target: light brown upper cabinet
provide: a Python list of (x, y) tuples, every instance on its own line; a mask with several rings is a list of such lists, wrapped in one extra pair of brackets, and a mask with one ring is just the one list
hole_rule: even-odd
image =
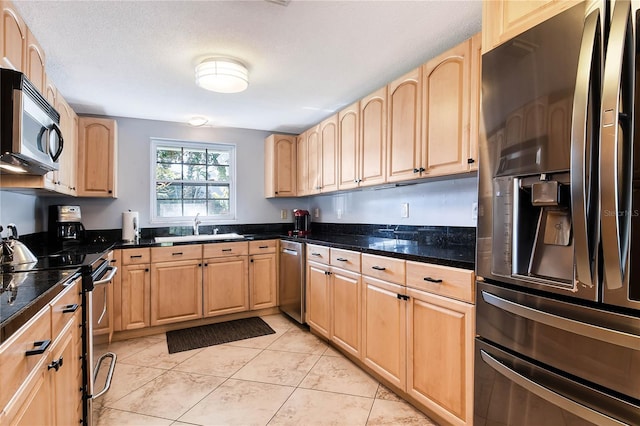
[(311, 128), (306, 131), (307, 139), (307, 179), (308, 183), (307, 186), (309, 195), (320, 193), (322, 186), (322, 178), (321, 174), (322, 170), (322, 150), (320, 136), (320, 125), (317, 125)]
[(318, 165), (321, 172), (319, 191), (322, 192), (336, 191), (338, 188), (338, 174), (337, 170), (338, 162), (338, 115), (336, 114), (321, 122), (319, 131), (320, 139), (319, 147), (320, 151), (320, 161)]
[(83, 196), (113, 198), (117, 198), (116, 185), (117, 136), (117, 124), (115, 120), (111, 119), (88, 117), (79, 117), (78, 142), (78, 195)]
[(55, 109), (60, 113), (60, 126), (64, 140), (64, 145), (62, 153), (59, 159), (59, 170), (53, 173), (56, 187), (56, 191), (69, 195), (76, 195), (77, 191), (77, 115), (60, 94), (56, 95)]
[(342, 190), (355, 188), (358, 186), (360, 154), (361, 152), (359, 126), (359, 101), (338, 112), (338, 189)]
[(0, 23), (0, 68), (6, 68), (20, 71), (24, 71), (26, 59), (25, 55), (27, 43), (27, 27), (26, 25), (12, 4), (8, 1), (0, 1), (2, 11), (2, 15)]
[(296, 187), (297, 173), (296, 136), (275, 134), (265, 138), (265, 198), (282, 197), (291, 197), (296, 196)]
[(421, 69), (417, 68), (392, 82), (388, 86), (388, 112), (387, 181), (392, 182), (406, 180), (415, 178), (420, 171), (421, 141), (420, 135), (421, 101)]
[(419, 168), (423, 176), (437, 176), (467, 171), (469, 158), (471, 101), (471, 69), (472, 43), (471, 38), (429, 61), (422, 67), (423, 99), (422, 157)]
[(510, 0), (496, 1), (483, 1), (483, 10), (482, 37), (483, 53), (488, 51), (509, 40), (540, 23), (577, 4), (576, 0), (552, 0), (518, 1)]
[(360, 186), (367, 186), (386, 183), (387, 133), (387, 87), (385, 86), (365, 97), (360, 102), (360, 146), (359, 171), (358, 182)]
[(308, 151), (307, 136), (308, 132), (304, 132), (296, 138), (297, 172), (297, 196), (304, 196), (309, 194), (309, 181), (308, 177), (309, 173), (308, 160)]
[(470, 88), (471, 92), (470, 109), (470, 123), (469, 146), (469, 153), (468, 164), (469, 171), (478, 171), (478, 141), (482, 123), (480, 102), (481, 104), (482, 68), (482, 33), (478, 33), (471, 38), (471, 61)]
[(27, 77), (33, 84), (37, 88), (40, 93), (44, 94), (46, 86), (45, 63), (45, 56), (44, 51), (29, 29), (27, 29), (27, 37), (25, 61), (25, 73)]

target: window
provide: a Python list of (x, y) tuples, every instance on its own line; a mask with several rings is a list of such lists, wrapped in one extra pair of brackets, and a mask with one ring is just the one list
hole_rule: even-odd
[(185, 222), (199, 214), (201, 219), (218, 220), (235, 219), (235, 145), (173, 141), (152, 138), (152, 221), (157, 222)]

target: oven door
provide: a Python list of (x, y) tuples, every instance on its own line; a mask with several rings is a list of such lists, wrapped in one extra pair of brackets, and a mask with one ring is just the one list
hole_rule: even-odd
[[(116, 354), (112, 352), (98, 352), (95, 337), (102, 337), (102, 324), (109, 319), (109, 296), (111, 292), (112, 281), (117, 271), (117, 267), (108, 266), (97, 276), (93, 276), (93, 291), (87, 292), (87, 305), (89, 309), (87, 320), (88, 327), (87, 334), (89, 339), (88, 346), (88, 366), (89, 370), (87, 376), (87, 402), (88, 406), (87, 417), (87, 425), (91, 426), (93, 422), (93, 401), (101, 396), (109, 390), (116, 363)], [(101, 372), (103, 365), (108, 360), (108, 369)], [(101, 388), (97, 387), (98, 382), (103, 384)]]

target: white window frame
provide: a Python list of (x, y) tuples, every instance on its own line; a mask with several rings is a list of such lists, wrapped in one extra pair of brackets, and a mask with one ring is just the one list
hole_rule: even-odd
[(236, 221), (236, 171), (237, 167), (236, 158), (236, 144), (230, 143), (208, 142), (181, 140), (169, 139), (152, 137), (150, 140), (150, 196), (151, 200), (150, 207), (151, 224), (176, 225), (192, 225), (195, 217), (196, 216), (166, 217), (158, 216), (157, 207), (156, 185), (157, 147), (164, 147), (190, 148), (203, 149), (214, 149), (218, 148), (228, 150), (230, 154), (229, 161), (229, 214), (225, 215), (207, 216), (198, 215), (198, 219), (204, 224), (207, 224)]

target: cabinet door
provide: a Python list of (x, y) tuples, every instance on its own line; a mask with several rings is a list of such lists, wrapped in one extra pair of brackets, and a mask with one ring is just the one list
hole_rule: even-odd
[(398, 388), (404, 390), (406, 383), (406, 302), (398, 295), (404, 295), (405, 287), (363, 276), (363, 339), (362, 356), (365, 364)]
[(55, 416), (52, 382), (52, 378), (47, 367), (49, 362), (43, 362), (38, 367), (35, 373), (20, 391), (26, 393), (26, 399), (19, 395), (16, 396), (21, 400), (25, 401), (14, 411), (14, 407), (8, 406), (5, 412), (0, 414), (0, 420), (2, 424), (9, 424), (18, 426), (51, 425), (57, 424)]
[(58, 369), (50, 369), (49, 373), (52, 377), (55, 396), (55, 424), (60, 425), (68, 425), (79, 424), (81, 419), (77, 417), (77, 408), (81, 395), (76, 388), (77, 386), (76, 379), (80, 369), (79, 356), (74, 339), (74, 330), (79, 327), (74, 318), (70, 321), (68, 326), (61, 334), (52, 351), (53, 356), (51, 365), (58, 364)]
[(471, 92), (470, 109), (470, 122), (468, 162), (470, 171), (478, 169), (478, 141), (482, 123), (480, 101), (481, 103), (481, 87), (482, 79), (481, 75), (482, 69), (481, 62), (482, 58), (481, 54), (482, 44), (481, 46), (482, 34), (478, 33), (471, 38), (471, 55), (470, 88)]
[(296, 195), (296, 182), (297, 178), (296, 173), (296, 139), (294, 136), (273, 134), (265, 140), (265, 197), (291, 197)]
[(113, 291), (114, 287), (113, 282), (94, 286), (94, 291), (92, 295), (93, 335), (96, 336), (106, 335), (106, 340), (110, 342), (113, 331), (113, 304)]
[(249, 272), (250, 302), (250, 310), (255, 310), (277, 306), (277, 257), (275, 253), (269, 254), (250, 255)]
[(320, 126), (320, 141), (321, 159), (320, 163), (321, 171), (321, 181), (322, 185), (321, 192), (337, 191), (338, 187), (338, 118), (337, 114), (322, 122)]
[(388, 159), (387, 178), (389, 182), (411, 179), (419, 177), (421, 152), (420, 124), (421, 118), (421, 96), (420, 67), (388, 84)]
[(332, 268), (331, 283), (332, 287), (331, 302), (333, 323), (331, 336), (331, 340), (346, 351), (359, 359), (361, 355), (361, 332), (362, 298), (361, 294), (362, 282), (360, 274), (345, 271), (338, 269)]
[(473, 390), (473, 373), (474, 305), (415, 290), (408, 289), (409, 300), (408, 325), (408, 343), (409, 359), (407, 385), (407, 392), (417, 400), (438, 414), (450, 424), (472, 424)]
[(322, 181), (321, 177), (322, 167), (322, 148), (320, 136), (320, 126), (318, 125), (306, 131), (307, 137), (307, 152), (308, 182), (307, 186), (309, 194), (316, 194), (320, 192), (322, 188)]
[(330, 338), (331, 318), (330, 304), (331, 300), (329, 272), (329, 267), (312, 262), (307, 262), (306, 303), (306, 321), (314, 330), (326, 338)]
[(27, 77), (40, 93), (44, 93), (46, 87), (45, 64), (45, 56), (44, 51), (30, 30), (27, 28), (27, 38), (25, 73)]
[(359, 174), (359, 152), (360, 148), (359, 129), (359, 102), (356, 102), (341, 111), (338, 115), (338, 190), (355, 188), (358, 186)]
[(59, 170), (55, 174), (55, 182), (57, 191), (70, 195), (76, 195), (76, 187), (75, 180), (77, 165), (76, 139), (77, 135), (77, 129), (75, 119), (75, 113), (62, 96), (58, 94), (56, 98), (55, 108), (60, 113), (60, 125), (64, 140), (64, 147), (61, 155), (59, 159)]
[(83, 196), (116, 198), (116, 191), (117, 125), (115, 120), (89, 117), (80, 117), (78, 127), (78, 195)]
[(467, 40), (454, 48), (427, 62), (423, 68), (423, 95), (424, 99), (423, 120), (423, 149), (421, 167), (427, 169), (422, 173), (430, 176), (443, 175), (467, 171), (468, 164), (470, 97), (470, 83), (471, 41)]
[(2, 22), (0, 22), (0, 68), (6, 68), (20, 71), (24, 71), (26, 46), (27, 40), (27, 28), (24, 22), (13, 6), (9, 2), (3, 1), (0, 4), (2, 11)]
[(247, 256), (235, 256), (237, 257), (217, 258), (204, 259), (204, 316), (209, 317), (238, 312), (243, 312), (249, 310), (248, 273), (248, 260)]
[(151, 325), (154, 326), (201, 318), (202, 314), (202, 260), (186, 260), (180, 261), (153, 263), (151, 267)]
[(150, 326), (150, 265), (146, 264), (140, 264), (138, 265), (126, 265), (122, 267), (121, 284), (121, 298), (120, 302), (121, 322), (121, 330), (127, 330), (143, 328)]
[(122, 250), (114, 250), (112, 253), (111, 266), (117, 267), (118, 269), (112, 281), (113, 291), (112, 317), (113, 323), (113, 331), (122, 331), (122, 313), (121, 308), (122, 280), (121, 278), (123, 273), (122, 258)]
[(307, 132), (305, 132), (297, 137), (296, 141), (297, 147), (296, 146), (297, 162), (297, 196), (309, 195), (309, 178), (308, 155)]
[(386, 182), (387, 158), (387, 87), (383, 87), (362, 99), (360, 103), (360, 142), (359, 154), (360, 156), (358, 177), (360, 186), (364, 186), (380, 184)]

